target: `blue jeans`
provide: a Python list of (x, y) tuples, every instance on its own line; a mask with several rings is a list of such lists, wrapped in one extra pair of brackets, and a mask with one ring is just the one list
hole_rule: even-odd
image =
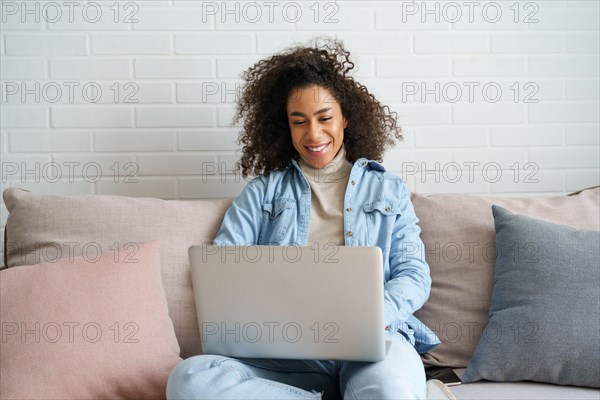
[(212, 355), (202, 355), (189, 358), (178, 364), (170, 374), (167, 387), (167, 399), (321, 399), (426, 399), (426, 384), (423, 364), (417, 352), (407, 339), (399, 333), (385, 336), (390, 343), (385, 360), (376, 363), (323, 360), (240, 359)]

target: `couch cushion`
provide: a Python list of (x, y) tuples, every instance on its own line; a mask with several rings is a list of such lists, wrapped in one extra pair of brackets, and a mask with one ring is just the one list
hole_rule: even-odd
[(192, 245), (212, 242), (231, 200), (181, 201), (131, 197), (86, 195), (64, 196), (34, 194), (21, 189), (11, 188), (4, 191), (4, 201), (9, 212), (6, 227), (5, 255), (7, 267), (34, 264), (72, 255), (77, 256), (100, 249), (107, 251), (126, 246), (128, 242), (139, 243), (160, 239), (160, 257), (162, 279), (170, 314), (181, 349), (181, 354), (184, 358), (201, 353), (201, 345), (192, 289), (187, 249)]
[(488, 324), (463, 377), (464, 381), (469, 382), (485, 379), (492, 381), (519, 381), (524, 380), (590, 387), (600, 387), (600, 312), (598, 304), (600, 285), (600, 231), (581, 230), (524, 216), (495, 205), (492, 209), (495, 221), (496, 239), (498, 255), (495, 270), (495, 280)]
[[(521, 400), (525, 399), (532, 400), (598, 400), (599, 394), (598, 389), (568, 386), (560, 386), (551, 384), (531, 382), (514, 382), (506, 383), (484, 381), (480, 382), (462, 384), (451, 388), (451, 390), (458, 400)], [(456, 374), (460, 377), (464, 374), (464, 369), (455, 369)]]
[(89, 253), (84, 257), (68, 257), (52, 262), (0, 270), (0, 315), (2, 326), (2, 340), (0, 344), (0, 394), (5, 399), (164, 398), (168, 376), (181, 359), (161, 280), (159, 258), (159, 242), (143, 243), (124, 252)]
[(568, 386), (562, 386), (529, 382), (497, 383), (499, 382), (483, 382), (479, 383), (472, 383), (460, 385), (451, 389), (458, 400), (566, 400), (598, 400), (598, 391), (594, 389)]
[(427, 261), (431, 269), (432, 285), (430, 297), (423, 307), (414, 314), (437, 333), (442, 342), (436, 349), (421, 356), (426, 365), (462, 368), (467, 365), (473, 354), (482, 332), (487, 323), (494, 279), (495, 249), (495, 239), (494, 222), (491, 209), (492, 204), (497, 204), (518, 213), (581, 229), (600, 230), (600, 187), (594, 187), (569, 196), (507, 198), (462, 194), (445, 194), (426, 196), (413, 193), (411, 197), (422, 230), (421, 237), (425, 245)]

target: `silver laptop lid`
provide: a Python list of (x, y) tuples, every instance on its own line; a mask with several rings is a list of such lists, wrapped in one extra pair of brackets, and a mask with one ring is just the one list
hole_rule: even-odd
[(313, 246), (309, 247), (289, 246), (204, 246), (192, 246), (189, 251), (195, 300), (204, 353), (225, 355), (235, 357), (305, 359), (329, 359), (359, 361), (380, 361), (385, 357), (382, 255), (378, 247)]

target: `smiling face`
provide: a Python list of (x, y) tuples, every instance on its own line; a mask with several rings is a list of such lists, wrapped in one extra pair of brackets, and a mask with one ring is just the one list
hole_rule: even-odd
[(292, 90), (287, 103), (287, 115), (293, 144), (300, 155), (306, 162), (316, 168), (324, 168), (334, 159), (343, 144), (344, 130), (347, 125), (347, 120), (343, 117), (340, 105), (335, 99), (329, 90), (320, 86), (309, 86), (309, 87)]

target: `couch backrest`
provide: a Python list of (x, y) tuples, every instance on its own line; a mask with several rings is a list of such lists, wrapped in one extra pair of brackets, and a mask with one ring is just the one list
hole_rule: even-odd
[[(139, 243), (157, 239), (161, 241), (161, 263), (163, 283), (183, 359), (200, 353), (201, 345), (192, 290), (187, 249), (192, 245), (211, 242), (232, 199), (187, 201), (93, 195), (60, 196), (35, 194), (21, 189), (10, 188), (4, 191), (4, 201), (9, 211), (5, 235), (5, 258), (7, 267), (39, 263), (56, 256), (81, 255), (85, 248), (91, 246), (110, 252), (117, 246), (122, 247), (130, 242)], [(495, 237), (491, 205), (497, 204), (516, 212), (576, 227), (598, 230), (600, 187), (595, 187), (575, 195), (540, 198), (500, 198), (471, 195), (442, 194), (430, 196), (411, 195), (419, 219), (433, 282), (429, 300), (416, 315), (440, 336), (443, 345), (422, 356), (426, 364), (465, 367), (472, 354), (487, 320), (493, 282)]]

